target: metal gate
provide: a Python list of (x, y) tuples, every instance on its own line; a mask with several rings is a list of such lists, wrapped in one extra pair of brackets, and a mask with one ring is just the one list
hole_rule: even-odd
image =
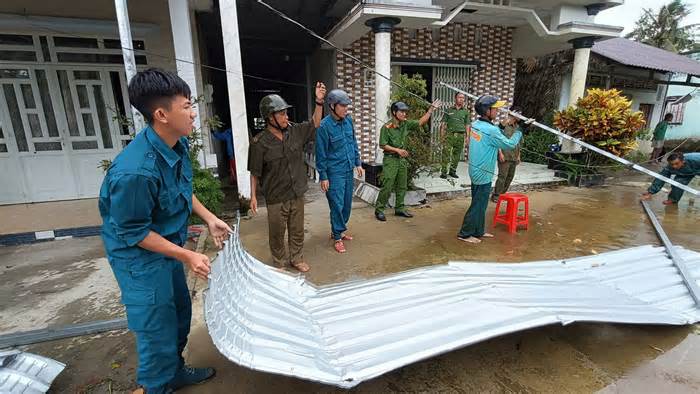
[[(441, 85), (440, 82), (444, 82), (468, 91), (469, 83), (470, 67), (466, 67), (461, 65), (455, 66), (433, 66), (432, 94), (433, 100), (438, 99), (442, 101), (444, 106), (451, 106), (454, 102), (454, 91)], [(440, 126), (445, 109), (440, 109), (431, 119), (431, 125), (432, 139), (433, 143), (437, 143), (440, 138)], [(461, 158), (464, 159), (464, 151)]]

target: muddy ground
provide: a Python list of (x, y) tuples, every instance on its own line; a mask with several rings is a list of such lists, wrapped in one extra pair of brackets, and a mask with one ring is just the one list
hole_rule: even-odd
[[(315, 189), (309, 192), (306, 213), (307, 239), (305, 253), (312, 270), (307, 277), (318, 285), (369, 277), (455, 260), (515, 262), (576, 256), (659, 242), (636, 199), (643, 184), (619, 184), (597, 189), (560, 188), (529, 193), (531, 208), (531, 229), (511, 235), (501, 228), (495, 229), (496, 238), (475, 246), (454, 239), (469, 199), (463, 198), (433, 203), (413, 211), (417, 217), (407, 220), (388, 215), (386, 224), (374, 220), (371, 207), (356, 202), (350, 225), (355, 240), (347, 244), (347, 255), (335, 254), (330, 241), (326, 199)], [(700, 392), (700, 336), (696, 327), (641, 326), (592, 324), (575, 324), (567, 327), (551, 326), (498, 338), (400, 369), (354, 388), (354, 392), (609, 392)], [(0, 333), (109, 318), (123, 314), (117, 287), (105, 260), (99, 238), (86, 238), (0, 249)], [(133, 388), (135, 361), (133, 336), (125, 331), (28, 346), (28, 350), (69, 364), (53, 385), (53, 392), (125, 392)], [(228, 362), (213, 348), (203, 323), (200, 291), (207, 284), (190, 282), (196, 290), (193, 325), (186, 357), (192, 365), (214, 365), (219, 375), (205, 385), (181, 391), (187, 393), (260, 392), (337, 392), (333, 387), (252, 371)], [(660, 195), (652, 204), (673, 243), (699, 251), (698, 223), (700, 206), (686, 197), (678, 207), (662, 207)], [(265, 210), (241, 224), (243, 242), (250, 252), (264, 261), (269, 261)]]

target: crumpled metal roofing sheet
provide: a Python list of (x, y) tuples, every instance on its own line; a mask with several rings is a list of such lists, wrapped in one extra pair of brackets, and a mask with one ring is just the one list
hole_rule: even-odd
[(17, 350), (0, 351), (0, 393), (20, 393), (27, 394), (44, 393), (48, 391), (53, 381), (65, 368), (65, 364), (59, 362), (48, 358), (29, 353), (22, 352)]
[[(293, 276), (261, 263), (242, 248), (236, 225), (235, 234), (214, 262), (205, 302), (205, 317), (211, 337), (220, 352), (235, 363), (253, 369), (348, 387), (417, 361), (508, 333), (551, 324), (567, 324), (578, 321), (619, 323), (684, 325), (700, 321), (700, 313), (672, 262), (661, 247), (644, 246), (575, 259), (516, 264), (455, 262), (413, 270), (374, 279), (355, 281), (320, 287), (312, 285), (301, 276)], [(700, 253), (677, 248), (696, 280), (700, 277)]]

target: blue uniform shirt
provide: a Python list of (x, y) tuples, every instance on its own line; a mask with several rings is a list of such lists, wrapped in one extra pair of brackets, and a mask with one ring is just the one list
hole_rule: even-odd
[(349, 115), (341, 120), (336, 120), (331, 115), (327, 115), (321, 122), (319, 127), (316, 132), (316, 140), (315, 144), (316, 158), (316, 166), (321, 180), (329, 180), (329, 175), (346, 173), (361, 165), (361, 161), (353, 128), (353, 122)]
[(497, 159), (497, 154), (499, 149), (510, 150), (514, 149), (520, 141), (522, 136), (521, 130), (517, 129), (510, 138), (506, 137), (501, 131), (499, 127), (490, 122), (480, 119), (472, 123), (469, 147), (469, 173), (472, 184), (476, 185), (491, 184)]
[(188, 146), (187, 139), (182, 137), (172, 149), (148, 126), (135, 137), (115, 159), (107, 172), (101, 187), (99, 199), (99, 209), (103, 220), (102, 235), (106, 252), (109, 259), (148, 259), (158, 255), (137, 245), (152, 231), (181, 247), (186, 241), (188, 219), (192, 210), (192, 201), (193, 189), (192, 180), (193, 172), (188, 156)]

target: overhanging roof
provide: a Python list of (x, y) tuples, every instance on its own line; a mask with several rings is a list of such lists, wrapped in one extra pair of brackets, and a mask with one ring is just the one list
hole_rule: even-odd
[(439, 2), (439, 5), (425, 6), (408, 5), (399, 1), (383, 3), (379, 2), (361, 2), (354, 7), (347, 16), (328, 33), (327, 38), (337, 46), (346, 47), (369, 31), (365, 23), (369, 19), (383, 16), (398, 17), (401, 21), (397, 28), (424, 28), (437, 29), (451, 22), (458, 22), (512, 27), (516, 29), (513, 41), (513, 57), (521, 57), (538, 56), (563, 50), (571, 47), (570, 41), (577, 38), (592, 36), (604, 38), (618, 37), (623, 28), (581, 21), (563, 23), (553, 28), (547, 25), (539, 13), (532, 8), (525, 8), (512, 5), (495, 5), (472, 1), (451, 0)]
[(398, 27), (409, 28), (422, 28), (428, 26), (434, 21), (438, 21), (442, 16), (442, 8), (438, 6), (415, 6), (403, 4), (391, 4), (369, 3), (361, 2), (352, 9), (348, 15), (344, 18), (329, 32), (327, 36), (331, 42), (340, 47), (346, 47), (369, 31), (369, 27), (365, 25), (368, 20), (379, 17), (398, 17), (401, 21)]
[(665, 50), (641, 43), (623, 38), (614, 38), (604, 41), (597, 42), (592, 49), (592, 52), (625, 65), (659, 71), (666, 72), (681, 73), (696, 76), (700, 76), (700, 62), (684, 56)]

